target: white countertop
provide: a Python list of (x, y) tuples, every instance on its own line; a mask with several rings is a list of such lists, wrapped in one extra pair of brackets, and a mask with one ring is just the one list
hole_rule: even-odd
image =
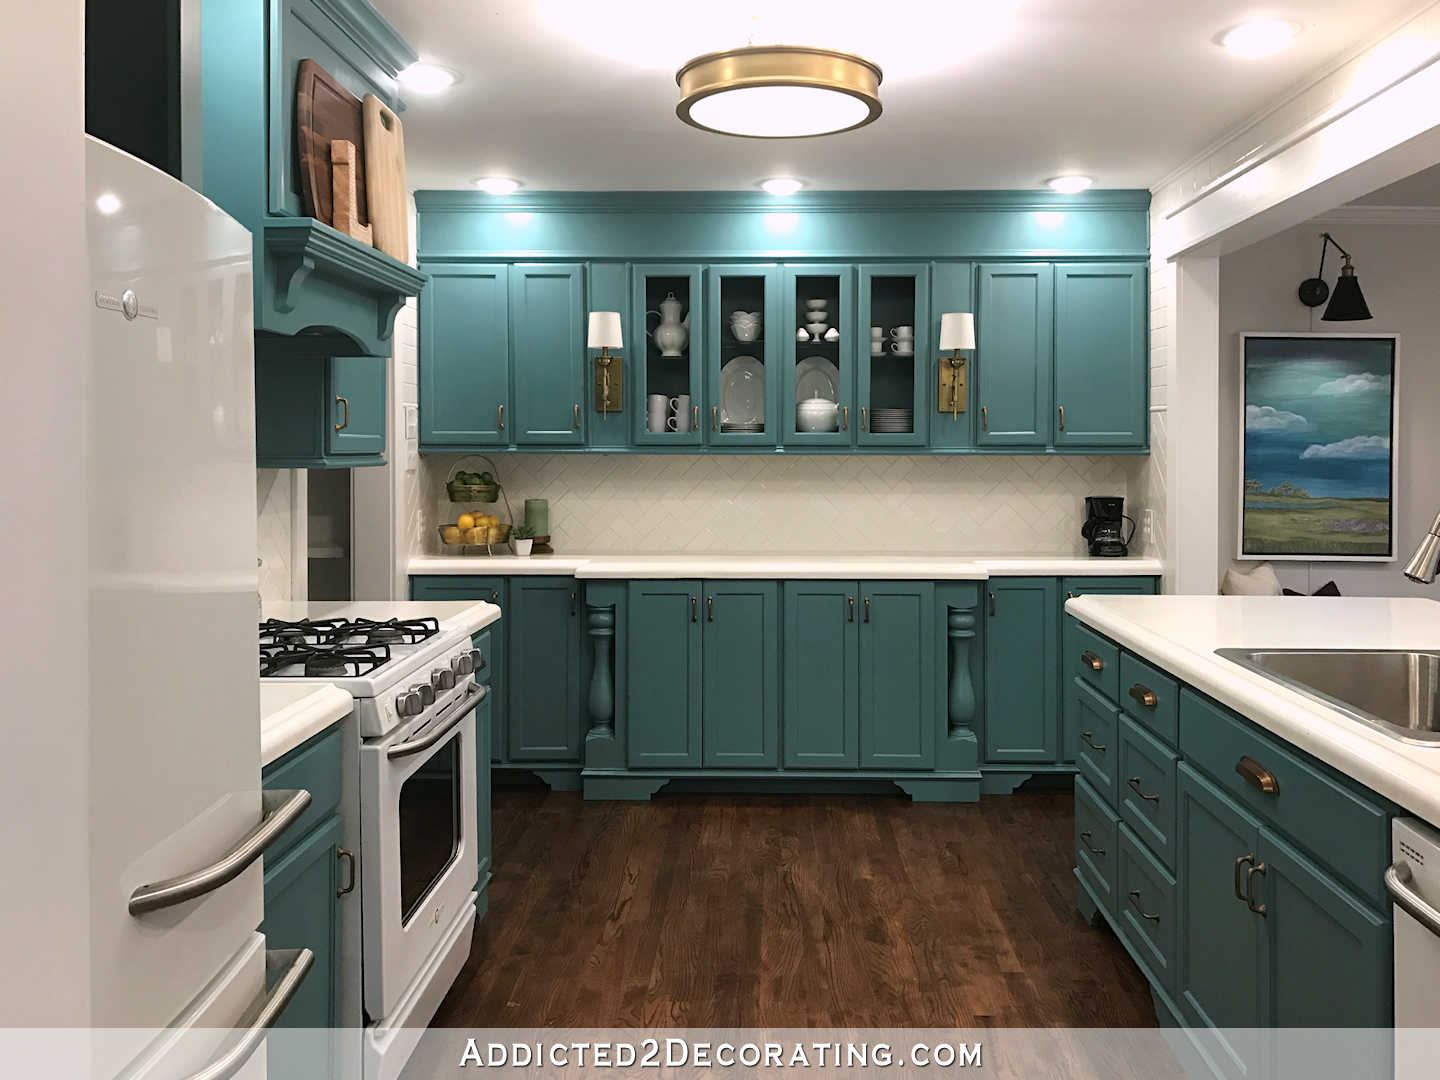
[(501, 609), (495, 605), (472, 600), (456, 601), (419, 601), (263, 602), (262, 617), (288, 620), (334, 618), (362, 618), (375, 620), (432, 617), (438, 620), (443, 630), (458, 630), (470, 635), (501, 618)]
[(1116, 559), (1092, 558), (1072, 554), (1036, 555), (911, 555), (807, 553), (773, 554), (698, 553), (679, 555), (545, 555), (522, 558), (513, 556), (420, 556), (410, 559), (407, 571), (413, 575), (507, 575), (526, 574), (574, 576), (580, 579), (686, 578), (749, 578), (822, 579), (845, 578), (957, 580), (981, 580), (1001, 576), (1129, 576), (1160, 575), (1163, 566), (1158, 559), (1136, 557)]
[(1440, 603), (1420, 598), (1181, 596), (1085, 596), (1067, 601), (1065, 611), (1199, 690), (1433, 824), (1440, 827), (1440, 748), (1395, 740), (1327, 706), (1214, 654), (1218, 648), (1440, 649)]
[(352, 711), (353, 700), (350, 694), (336, 686), (310, 683), (292, 683), (276, 680), (260, 680), (260, 695), (261, 766), (267, 766), (307, 740), (342, 719)]

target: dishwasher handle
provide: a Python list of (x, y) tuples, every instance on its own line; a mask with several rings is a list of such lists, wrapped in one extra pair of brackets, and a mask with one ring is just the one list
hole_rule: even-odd
[(1440, 938), (1440, 910), (1430, 904), (1413, 888), (1413, 876), (1409, 864), (1403, 859), (1395, 862), (1384, 873), (1384, 883), (1387, 891), (1396, 905), (1433, 934)]

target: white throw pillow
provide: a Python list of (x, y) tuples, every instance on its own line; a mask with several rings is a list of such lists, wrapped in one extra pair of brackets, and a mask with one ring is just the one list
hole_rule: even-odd
[(1282, 595), (1282, 587), (1270, 563), (1263, 563), (1248, 572), (1234, 568), (1227, 570), (1220, 588), (1221, 595)]

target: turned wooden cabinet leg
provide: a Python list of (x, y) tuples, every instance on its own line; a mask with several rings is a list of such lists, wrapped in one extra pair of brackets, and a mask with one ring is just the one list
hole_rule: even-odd
[(949, 649), (948, 694), (948, 714), (949, 734), (954, 737), (963, 729), (972, 728), (976, 715), (976, 695), (971, 672), (971, 647), (976, 634), (977, 619), (973, 609), (947, 607), (947, 629)]
[(614, 737), (615, 685), (613, 659), (616, 612), (613, 606), (587, 606), (587, 630), (592, 652), (592, 670), (587, 702), (592, 737)]

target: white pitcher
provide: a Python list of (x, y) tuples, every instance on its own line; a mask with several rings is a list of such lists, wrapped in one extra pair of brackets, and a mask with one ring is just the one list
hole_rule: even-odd
[(662, 357), (677, 357), (682, 356), (688, 342), (688, 312), (682, 322), (681, 315), (682, 303), (671, 292), (659, 305), (659, 311), (647, 311), (646, 316), (655, 315), (660, 319), (659, 325), (651, 332), (647, 327), (647, 332), (661, 352)]

